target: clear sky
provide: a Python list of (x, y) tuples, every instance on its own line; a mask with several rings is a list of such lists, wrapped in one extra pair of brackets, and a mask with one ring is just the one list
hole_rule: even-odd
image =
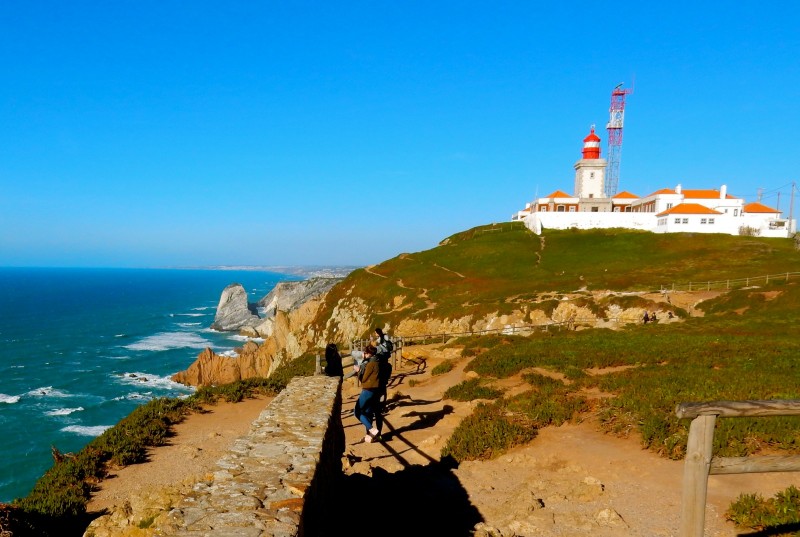
[(597, 124), (604, 157), (611, 90), (621, 82), (635, 90), (627, 99), (619, 188), (643, 196), (661, 188), (728, 188), (729, 194), (764, 203), (788, 213), (792, 182), (800, 180), (800, 2), (700, 2), (370, 1), (335, 2), (271, 1), (64, 1), (11, 0), (0, 3), (0, 266), (153, 267), (199, 265), (362, 265), (433, 247), (449, 235), (478, 225), (506, 221), (527, 202), (558, 189), (573, 193), (575, 163), (591, 124)]

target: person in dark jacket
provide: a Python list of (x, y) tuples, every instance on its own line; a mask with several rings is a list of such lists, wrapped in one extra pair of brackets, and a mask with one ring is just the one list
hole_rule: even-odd
[(325, 367), (325, 374), (328, 376), (337, 376), (342, 377), (344, 373), (343, 374), (342, 358), (338, 350), (337, 344), (330, 343), (326, 346), (325, 355), (326, 364)]
[(366, 432), (364, 441), (368, 443), (379, 437), (383, 423), (381, 403), (381, 392), (379, 376), (379, 363), (376, 357), (376, 348), (369, 344), (364, 351), (364, 360), (359, 371), (358, 376), (362, 390), (354, 408), (354, 416), (365, 426)]
[(377, 338), (376, 351), (376, 357), (379, 363), (379, 375), (381, 394), (381, 399), (382, 403), (386, 403), (388, 384), (390, 380), (393, 368), (391, 361), (391, 355), (390, 344), (387, 337), (379, 326), (375, 331)]

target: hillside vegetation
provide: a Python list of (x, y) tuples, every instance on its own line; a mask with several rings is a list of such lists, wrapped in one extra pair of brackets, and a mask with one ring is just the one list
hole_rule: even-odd
[[(448, 237), (433, 249), (411, 254), (403, 254), (372, 267), (356, 270), (330, 292), (317, 316), (315, 332), (327, 332), (332, 341), (336, 336), (326, 325), (334, 310), (357, 299), (363, 303), (370, 318), (367, 326), (398, 326), (402, 320), (447, 319), (509, 313), (513, 310), (539, 308), (549, 314), (565, 293), (591, 295), (592, 291), (657, 291), (677, 283), (734, 279), (797, 271), (800, 267), (800, 254), (791, 239), (772, 239), (714, 234), (658, 234), (616, 229), (594, 230), (548, 230), (539, 237), (519, 223), (504, 223), (479, 227)], [(614, 301), (623, 306), (630, 306), (635, 297), (616, 296), (605, 300), (604, 308)]]

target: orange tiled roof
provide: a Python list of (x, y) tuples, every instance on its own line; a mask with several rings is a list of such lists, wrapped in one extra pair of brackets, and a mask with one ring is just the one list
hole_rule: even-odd
[(780, 213), (780, 211), (776, 209), (773, 209), (758, 202), (754, 202), (747, 204), (743, 207), (743, 211), (749, 213)]
[(666, 189), (661, 189), (652, 193), (645, 197), (649, 197), (654, 196), (660, 194), (676, 194), (676, 191), (673, 189), (664, 188)]
[[(681, 191), (685, 199), (720, 199), (720, 191), (713, 189), (686, 189)], [(735, 197), (728, 194), (727, 193), (725, 199), (736, 199)]]
[(623, 191), (613, 196), (612, 199), (639, 199), (639, 197), (629, 192), (625, 191)]
[(700, 204), (692, 203), (681, 203), (656, 215), (657, 216), (663, 216), (677, 214), (704, 214), (719, 215), (723, 213), (709, 208)]
[(562, 191), (558, 190), (546, 196), (543, 197), (546, 198), (571, 198), (574, 197)]

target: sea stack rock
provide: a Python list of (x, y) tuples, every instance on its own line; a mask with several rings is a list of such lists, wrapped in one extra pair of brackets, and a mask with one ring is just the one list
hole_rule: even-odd
[(211, 326), (212, 329), (222, 331), (237, 331), (245, 327), (252, 327), (256, 326), (262, 322), (256, 312), (255, 305), (248, 303), (248, 298), (247, 293), (242, 285), (238, 283), (232, 283), (223, 290), (217, 309), (214, 321)]

